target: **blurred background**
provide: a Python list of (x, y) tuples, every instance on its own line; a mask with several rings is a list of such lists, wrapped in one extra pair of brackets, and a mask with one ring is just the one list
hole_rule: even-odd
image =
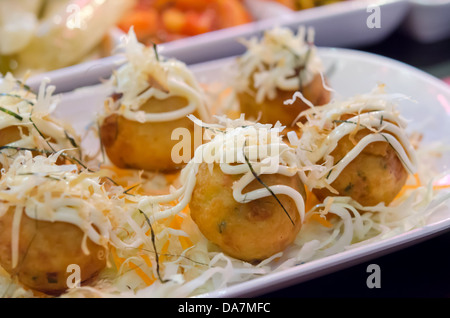
[[(277, 25), (296, 29), (301, 25), (313, 26), (316, 31), (316, 45), (323, 46), (356, 48), (364, 50), (377, 51), (376, 45), (380, 44), (379, 54), (385, 53), (401, 60), (407, 57), (412, 64), (429, 62), (435, 59), (423, 53), (421, 46), (408, 47), (420, 43), (427, 50), (427, 44), (445, 41), (450, 35), (450, 0), (227, 0), (6, 0), (1, 0), (0, 5), (0, 73), (12, 72), (17, 76), (34, 75), (88, 62), (100, 65), (105, 63), (105, 58), (117, 53), (115, 49), (123, 35), (133, 28), (140, 42), (150, 45), (158, 44), (162, 53), (167, 56), (172, 56), (191, 64), (242, 53), (244, 49), (237, 39), (261, 34), (264, 30)], [(382, 45), (394, 32), (402, 42), (391, 40), (390, 45)], [(440, 52), (444, 57), (446, 52)]]

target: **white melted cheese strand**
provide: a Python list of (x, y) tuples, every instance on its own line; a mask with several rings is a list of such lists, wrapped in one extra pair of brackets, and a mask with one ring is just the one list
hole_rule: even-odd
[[(116, 93), (122, 94), (121, 98), (117, 102), (111, 101), (110, 102), (119, 104), (115, 106), (118, 113), (130, 120), (141, 122), (158, 122), (171, 121), (185, 117), (193, 112), (198, 111), (200, 117), (204, 120), (209, 120), (206, 96), (193, 74), (183, 62), (173, 59), (165, 59), (161, 56), (157, 56), (156, 48), (148, 47), (138, 42), (133, 30), (131, 28), (124, 44), (126, 57), (127, 61), (113, 74), (111, 81)], [(160, 113), (147, 113), (138, 109), (151, 98), (162, 100), (175, 96), (185, 98), (188, 102), (186, 106), (178, 110)], [(152, 80), (159, 85), (151, 84)]]
[[(255, 37), (243, 42), (247, 49), (245, 53), (239, 57), (237, 63), (238, 74), (236, 77), (235, 88), (238, 92), (247, 91), (251, 91), (250, 84), (253, 80), (256, 92), (255, 101), (260, 104), (265, 98), (271, 100), (275, 98), (277, 89), (288, 91), (298, 90), (302, 86), (309, 84), (315, 76), (323, 72), (323, 67), (321, 59), (317, 55), (317, 50), (313, 43), (314, 41), (314, 30), (310, 27), (307, 32), (305, 27), (301, 26), (296, 34), (288, 28), (283, 28), (277, 27), (266, 31), (260, 41)], [(296, 74), (300, 68), (301, 72), (297, 77)]]
[(333, 167), (330, 174), (328, 175), (326, 179), (329, 184), (336, 180), (347, 165), (359, 155), (370, 143), (377, 142), (388, 142), (395, 150), (406, 170), (412, 174), (414, 174), (416, 170), (416, 166), (410, 161), (408, 156), (404, 150), (403, 146), (396, 138), (389, 134), (380, 133), (376, 135), (370, 135), (366, 136), (360, 140), (354, 148), (349, 152), (335, 165)]

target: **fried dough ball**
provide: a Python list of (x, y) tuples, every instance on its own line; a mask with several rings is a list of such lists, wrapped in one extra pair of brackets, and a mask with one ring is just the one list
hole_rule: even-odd
[[(196, 183), (190, 203), (191, 216), (205, 237), (217, 245), (226, 253), (235, 258), (250, 262), (264, 259), (284, 250), (295, 238), (301, 229), (301, 219), (294, 201), (286, 195), (276, 195), (293, 220), (294, 225), (274, 197), (270, 196), (245, 203), (239, 203), (234, 199), (232, 191), (233, 182), (239, 179), (243, 175), (232, 175), (224, 174), (218, 165), (214, 166), (211, 174), (206, 164), (200, 164)], [(290, 177), (278, 174), (260, 175), (262, 181), (268, 186), (279, 184), (290, 186), (301, 194), (305, 199), (306, 195), (303, 183), (297, 175)], [(243, 194), (263, 187), (258, 180), (254, 180), (244, 189)]]
[(87, 281), (92, 278), (106, 266), (106, 253), (105, 248), (93, 243), (88, 237), (86, 243), (90, 255), (85, 254), (82, 249), (84, 234), (81, 229), (71, 224), (63, 222), (52, 222), (36, 220), (28, 217), (24, 212), (21, 217), (19, 234), (18, 265), (12, 269), (12, 245), (14, 214), (14, 209), (10, 208), (6, 214), (0, 218), (0, 265), (13, 276), (17, 277), (22, 284), (32, 289), (49, 294), (59, 294), (68, 288), (67, 281), (72, 272), (67, 270), (69, 265), (75, 264), (80, 267), (81, 282)]
[[(111, 162), (120, 168), (124, 168), (141, 169), (151, 171), (172, 171), (183, 167), (185, 163), (176, 163), (172, 157), (172, 149), (180, 141), (176, 140), (171, 140), (172, 132), (178, 128), (185, 128), (190, 131), (191, 141), (191, 154), (194, 154), (194, 123), (187, 117), (175, 120), (163, 122), (148, 122), (142, 123), (128, 119), (120, 115), (114, 113), (105, 118), (101, 124), (100, 129), (100, 137), (107, 155)], [(177, 96), (172, 96), (164, 100), (160, 100), (152, 97), (139, 109), (149, 113), (158, 113), (176, 110), (185, 107), (188, 103), (185, 98)], [(199, 116), (195, 111), (194, 116)]]
[[(286, 27), (276, 27), (266, 30), (261, 38), (255, 37), (242, 41), (246, 48), (245, 52), (237, 58), (237, 69), (233, 84), (237, 97), (240, 112), (244, 114), (246, 118), (265, 124), (275, 125), (278, 121), (289, 129), (294, 125), (302, 111), (309, 108), (308, 101), (315, 106), (320, 106), (329, 102), (331, 94), (326, 82), (323, 63), (314, 44), (314, 29), (301, 26), (296, 32)], [(304, 98), (299, 98), (291, 104), (285, 104), (285, 102), (291, 100), (296, 92), (301, 93)], [(303, 102), (306, 98), (307, 102)]]
[[(335, 181), (331, 185), (334, 189), (338, 191), (340, 196), (349, 196), (364, 206), (373, 206), (383, 202), (387, 205), (390, 204), (405, 184), (408, 174), (396, 152), (388, 142), (375, 142), (370, 144), (353, 160), (346, 166)], [(348, 135), (339, 141), (337, 148), (331, 154), (334, 158), (334, 162), (338, 162), (355, 146)], [(319, 200), (323, 200), (328, 196), (335, 196), (327, 188), (313, 189), (313, 191)], [(359, 131), (355, 136), (355, 141), (358, 141), (370, 133), (365, 129)]]
[[(115, 92), (106, 100), (105, 107), (100, 124), (100, 137), (107, 155), (112, 163), (121, 168), (165, 172), (171, 172), (184, 166), (190, 159), (193, 153), (194, 137), (194, 124), (187, 116), (191, 115), (205, 122), (209, 117), (207, 96), (195, 77), (186, 64), (176, 59), (168, 59), (158, 54), (156, 47), (148, 47), (138, 41), (131, 28), (125, 42), (125, 54), (128, 61), (114, 71), (110, 79), (110, 84)], [(176, 139), (181, 135), (186, 138), (186, 128), (190, 135), (191, 149), (185, 143), (189, 141), (182, 138), (184, 154), (180, 155), (174, 148), (180, 141), (172, 139), (172, 133)]]
[[(250, 92), (242, 91), (237, 94), (240, 106), (240, 111), (245, 114), (247, 118), (259, 118), (258, 122), (275, 125), (278, 121), (283, 125), (290, 127), (294, 124), (297, 117), (301, 112), (310, 107), (301, 100), (297, 99), (292, 105), (284, 105), (284, 101), (291, 99), (296, 90), (290, 91), (283, 90), (276, 88), (276, 97), (272, 99), (265, 98), (260, 104), (255, 99), (256, 89), (250, 85)], [(324, 105), (330, 101), (330, 91), (324, 87), (320, 74), (316, 74), (312, 81), (300, 89), (303, 96), (314, 105)]]

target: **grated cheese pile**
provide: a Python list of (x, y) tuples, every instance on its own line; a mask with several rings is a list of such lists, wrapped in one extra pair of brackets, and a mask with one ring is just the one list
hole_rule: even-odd
[[(351, 161), (358, 156), (365, 147), (374, 142), (387, 142), (394, 148), (405, 168), (409, 173), (414, 174), (417, 170), (417, 162), (415, 151), (412, 146), (405, 131), (407, 123), (396, 108), (395, 100), (407, 98), (400, 95), (387, 95), (384, 91), (384, 85), (379, 85), (371, 93), (355, 96), (345, 101), (335, 101), (323, 106), (309, 108), (300, 114), (301, 117), (306, 117), (307, 121), (304, 125), (300, 124), (302, 134), (299, 140), (294, 132), (287, 134), (291, 143), (296, 147), (300, 165), (311, 170), (299, 172), (303, 182), (310, 188), (327, 188), (333, 191), (330, 185)], [(363, 138), (337, 163), (331, 154), (343, 137), (351, 136), (364, 129), (368, 129), (371, 133)], [(343, 120), (343, 115), (352, 115), (349, 119)]]
[[(60, 297), (184, 297), (207, 296), (230, 286), (397, 235), (426, 224), (428, 218), (450, 201), (450, 191), (440, 185), (443, 177), (448, 177), (448, 172), (434, 171), (427, 166), (428, 155), (414, 150), (405, 133), (406, 122), (396, 109), (394, 100), (403, 96), (385, 94), (381, 86), (372, 92), (343, 101), (334, 101), (327, 105), (311, 108), (302, 113), (308, 120), (302, 127), (301, 138), (293, 132), (288, 133), (289, 145), (281, 134), (285, 127), (278, 124), (273, 126), (247, 121), (242, 117), (234, 120), (218, 115), (214, 125), (192, 116), (193, 110), (206, 107), (197, 83), (184, 64), (170, 60), (158, 60), (156, 51), (138, 43), (131, 32), (125, 47), (129, 62), (120, 67), (112, 79), (121, 98), (110, 106), (127, 118), (143, 122), (164, 121), (187, 116), (205, 131), (206, 143), (200, 145), (167, 194), (155, 195), (128, 189), (114, 181), (120, 179), (119, 171), (105, 167), (95, 173), (75, 164), (58, 164), (58, 158), (73, 145), (65, 130), (48, 118), (58, 102), (51, 97), (52, 89), (43, 84), (36, 95), (20, 86), (11, 76), (6, 76), (0, 84), (0, 105), (9, 111), (0, 111), (0, 123), (3, 128), (13, 125), (27, 127), (29, 135), (23, 133), (20, 146), (58, 151), (33, 156), (32, 152), (3, 149), (2, 165), (7, 160), (8, 169), (2, 168), (0, 182), (0, 217), (13, 208), (19, 220), (21, 214), (44, 221), (61, 221), (76, 225), (94, 242), (108, 248), (108, 265), (92, 283), (81, 287), (69, 289)], [(295, 203), (304, 224), (294, 243), (286, 249), (257, 264), (252, 264), (229, 257), (206, 239), (190, 217), (189, 204), (196, 182), (196, 176), (200, 164), (207, 164), (211, 169), (216, 163), (225, 174), (243, 175), (232, 185), (234, 200), (243, 203), (278, 194), (289, 195)], [(263, 188), (242, 195), (243, 190), (257, 175), (278, 173), (293, 176), (298, 173), (308, 189), (328, 187), (350, 161), (367, 145), (379, 141), (390, 142), (411, 175), (406, 186), (391, 205), (362, 206), (349, 197), (328, 197), (324, 202), (304, 201), (302, 196), (290, 187), (279, 185)], [(247, 84), (252, 73), (259, 87), (257, 98), (270, 97), (275, 87), (295, 89), (299, 82), (299, 77), (292, 78), (292, 69), (304, 62), (304, 54), (310, 54), (306, 72), (302, 72), (302, 83), (306, 83), (314, 72), (320, 71), (320, 63), (311, 44), (313, 35), (309, 34), (304, 43), (305, 29), (301, 29), (296, 37), (286, 29), (274, 29), (261, 44), (254, 39), (248, 41), (249, 52), (240, 62), (246, 65), (242, 79)], [(189, 103), (187, 107), (175, 112), (146, 114), (138, 110), (151, 97), (165, 99), (172, 94), (188, 96)], [(357, 144), (344, 160), (335, 163), (330, 154), (341, 138), (366, 127), (373, 132)], [(8, 297), (32, 297), (33, 293), (18, 284), (0, 268), (0, 295)], [(161, 178), (147, 179), (139, 174), (140, 189), (150, 189), (161, 182)], [(19, 222), (13, 230), (13, 260), (18, 263)], [(342, 114), (358, 114), (336, 125)], [(278, 71), (267, 70), (266, 65), (279, 64)], [(417, 177), (425, 166), (427, 170), (426, 178)], [(50, 138), (44, 140), (39, 131)], [(135, 181), (136, 174), (128, 179)]]
[[(183, 62), (175, 59), (167, 59), (157, 53), (157, 47), (148, 47), (138, 42), (132, 27), (119, 49), (123, 49), (127, 61), (115, 71), (110, 80), (116, 94), (121, 95), (117, 101), (109, 100), (109, 111), (116, 112), (128, 119), (140, 122), (152, 122), (169, 121), (182, 118), (197, 111), (204, 120), (209, 118), (205, 93), (191, 72)], [(149, 113), (138, 109), (151, 98), (164, 100), (172, 96), (179, 96), (187, 99), (188, 104), (181, 109), (160, 113)]]
[[(58, 97), (52, 95), (55, 88), (54, 86), (48, 86), (46, 81), (43, 81), (37, 93), (33, 92), (9, 73), (4, 77), (0, 79), (0, 130), (6, 143), (0, 145), (1, 149), (0, 162), (4, 167), (8, 166), (11, 157), (18, 151), (12, 148), (27, 148), (46, 153), (49, 152), (53, 153), (64, 149), (69, 154), (80, 158), (79, 149), (74, 150), (79, 143), (79, 138), (69, 125), (52, 117), (52, 113), (55, 109), (59, 101)], [(18, 133), (17, 138), (11, 138)]]
[(277, 89), (288, 91), (295, 91), (311, 82), (315, 76), (321, 74), (323, 70), (323, 66), (321, 60), (317, 54), (317, 50), (314, 44), (314, 30), (310, 28), (308, 30), (302, 25), (296, 34), (291, 29), (278, 27), (265, 31), (264, 35), (260, 40), (255, 37), (248, 40), (242, 40), (246, 48), (246, 52), (238, 58), (236, 69), (237, 73), (234, 87), (237, 91), (256, 92), (255, 99), (257, 103), (261, 103), (265, 99), (273, 100), (277, 94)]

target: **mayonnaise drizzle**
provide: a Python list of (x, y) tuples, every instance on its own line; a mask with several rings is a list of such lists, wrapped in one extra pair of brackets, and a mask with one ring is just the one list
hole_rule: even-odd
[[(244, 159), (244, 151), (247, 158), (253, 153), (255, 160), (250, 163), (257, 174), (280, 174), (293, 177), (298, 172), (297, 160), (294, 149), (285, 144), (279, 134), (284, 127), (267, 125), (245, 121), (242, 117), (236, 120), (232, 120), (224, 117), (217, 117), (219, 124), (201, 124), (195, 117), (189, 116), (193, 121), (207, 128), (213, 136), (212, 140), (198, 147), (195, 152), (194, 156), (182, 171), (180, 177), (181, 187), (169, 195), (143, 198), (139, 203), (140, 208), (145, 209), (153, 205), (160, 205), (160, 211), (154, 215), (155, 221), (178, 213), (184, 209), (190, 201), (196, 182), (196, 176), (200, 164), (207, 164), (211, 169), (213, 165), (218, 165), (223, 173), (234, 175), (244, 175), (232, 185), (234, 199), (238, 202), (245, 203), (272, 195), (268, 189), (263, 187), (253, 191), (242, 193), (246, 186), (256, 179)], [(302, 221), (305, 213), (305, 205), (302, 195), (294, 189), (285, 185), (271, 185), (270, 190), (276, 194), (284, 194), (290, 197), (295, 203)], [(177, 200), (179, 202), (173, 206), (164, 208), (161, 204)], [(276, 169), (268, 169), (267, 164), (276, 162)], [(265, 147), (277, 151), (255, 151)], [(255, 144), (262, 140), (264, 144)], [(247, 146), (246, 140), (250, 141)], [(259, 139), (254, 138), (259, 135)]]
[[(260, 104), (266, 98), (271, 100), (276, 97), (276, 89), (290, 91), (299, 90), (300, 86), (309, 84), (315, 76), (323, 71), (323, 66), (321, 60), (318, 56), (314, 44), (314, 29), (301, 26), (296, 34), (288, 28), (282, 28), (278, 27), (265, 31), (264, 35), (260, 41), (255, 37), (248, 40), (242, 40), (247, 49), (245, 53), (238, 58), (238, 63), (237, 67), (238, 73), (236, 77), (235, 88), (237, 92), (248, 91), (253, 91), (249, 84), (253, 81), (256, 92), (255, 101)], [(300, 68), (300, 74), (296, 75)]]
[[(126, 61), (112, 76), (110, 80), (115, 92), (122, 95), (117, 101), (110, 100), (110, 108), (130, 120), (141, 122), (153, 122), (170, 121), (182, 118), (196, 111), (203, 120), (207, 120), (209, 116), (207, 105), (206, 95), (192, 73), (183, 62), (173, 59), (166, 59), (156, 53), (156, 48), (148, 47), (138, 41), (132, 28), (121, 47), (125, 48)], [(139, 110), (150, 98), (164, 100), (173, 96), (186, 98), (187, 106), (177, 110), (159, 113), (150, 113)]]
[[(302, 166), (309, 167), (310, 172), (308, 174), (304, 171), (300, 172), (303, 182), (312, 188), (319, 188), (326, 187), (336, 180), (345, 167), (362, 152), (365, 147), (374, 142), (387, 142), (395, 151), (407, 171), (412, 174), (417, 170), (417, 161), (415, 152), (405, 132), (407, 121), (398, 114), (393, 99), (405, 96), (397, 95), (386, 95), (383, 91), (384, 87), (380, 86), (370, 94), (356, 96), (347, 100), (339, 102), (332, 102), (326, 105), (309, 109), (300, 114), (309, 120), (302, 127), (302, 135), (300, 139), (292, 132), (287, 135), (290, 141), (297, 149), (297, 155)], [(363, 129), (368, 129), (371, 133), (363, 138), (338, 162), (334, 162), (331, 154), (342, 138)], [(342, 115), (357, 114), (348, 119), (341, 120)]]

